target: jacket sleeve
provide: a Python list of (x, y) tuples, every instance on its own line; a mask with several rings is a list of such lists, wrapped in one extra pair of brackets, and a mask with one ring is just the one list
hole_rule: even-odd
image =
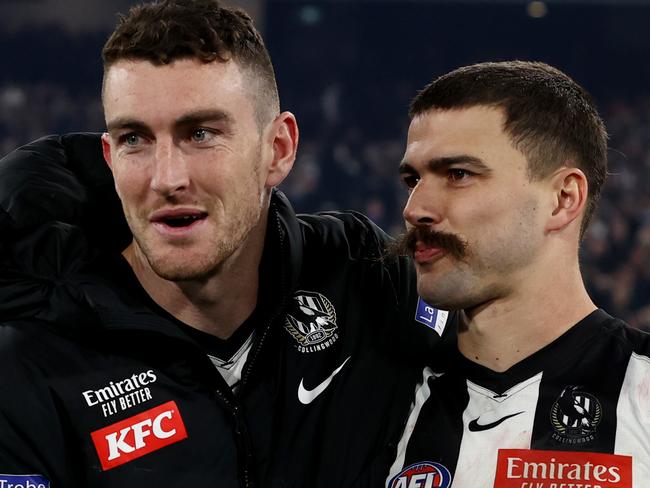
[(28, 366), (28, 362), (21, 358), (19, 352), (30, 345), (19, 345), (27, 338), (8, 324), (2, 324), (0, 328), (0, 352), (2, 356), (0, 363), (3, 373), (0, 381), (0, 480), (5, 480), (5, 486), (12, 482), (16, 486), (29, 486), (28, 480), (36, 487), (40, 483), (53, 488), (82, 486), (73, 473), (73, 444), (64, 434), (64, 423), (58, 416), (56, 407), (43, 380), (39, 376), (35, 366)]
[(13, 151), (0, 160), (0, 241), (12, 232), (28, 230), (52, 221), (81, 226), (85, 229), (90, 240), (104, 247), (122, 250), (131, 239), (114, 186), (111, 173), (103, 158), (100, 134), (88, 133), (75, 133), (59, 136), (47, 136), (32, 142)]

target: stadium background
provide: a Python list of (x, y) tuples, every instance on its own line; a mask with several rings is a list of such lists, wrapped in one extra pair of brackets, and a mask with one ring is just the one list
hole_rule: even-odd
[[(283, 108), (296, 113), (302, 131), (299, 157), (288, 181), (283, 186), (298, 211), (344, 208), (360, 209), (395, 235), (403, 229), (400, 212), (406, 196), (398, 181), (396, 169), (404, 148), (408, 103), (417, 90), (437, 75), (461, 65), (485, 60), (522, 59), (547, 61), (570, 74), (595, 96), (610, 133), (610, 175), (598, 212), (582, 246), (582, 267), (590, 293), (599, 306), (641, 328), (650, 330), (650, 64), (650, 0), (563, 0), (532, 2), (521, 0), (465, 1), (318, 1), (242, 0), (236, 3), (250, 10), (263, 31), (275, 65)], [(131, 0), (0, 0), (0, 154), (45, 134), (84, 130), (103, 131), (100, 99), (101, 71), (100, 50), (119, 12), (127, 10)]]

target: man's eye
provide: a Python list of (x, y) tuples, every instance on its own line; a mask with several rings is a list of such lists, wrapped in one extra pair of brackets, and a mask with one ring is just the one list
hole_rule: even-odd
[(197, 128), (199, 129), (194, 129), (191, 133), (191, 138), (193, 142), (201, 143), (205, 142), (210, 139), (210, 137), (214, 134), (211, 132), (204, 128)]
[(452, 181), (458, 181), (463, 180), (471, 176), (472, 176), (473, 173), (467, 170), (459, 168), (450, 168), (448, 171), (448, 178)]
[(138, 134), (131, 132), (132, 133), (127, 133), (119, 137), (119, 142), (127, 145), (128, 146), (136, 146), (141, 142), (141, 138)]
[(408, 189), (412, 189), (416, 186), (419, 181), (419, 177), (415, 175), (403, 175), (402, 179), (405, 185)]

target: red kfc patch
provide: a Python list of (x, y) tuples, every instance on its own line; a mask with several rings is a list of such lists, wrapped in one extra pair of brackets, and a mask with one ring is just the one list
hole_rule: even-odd
[(174, 443), (187, 438), (186, 430), (177, 406), (173, 400), (159, 406), (93, 432), (91, 436), (104, 471), (108, 470)]
[(527, 450), (523, 449), (500, 449), (498, 453), (497, 468), (494, 488), (632, 488), (632, 458), (628, 456), (587, 452), (555, 451)]

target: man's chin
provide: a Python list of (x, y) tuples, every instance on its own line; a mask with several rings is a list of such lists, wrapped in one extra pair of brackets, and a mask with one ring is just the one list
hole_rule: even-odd
[(426, 280), (418, 279), (418, 295), (429, 305), (436, 308), (444, 310), (459, 310), (464, 308), (467, 303), (466, 297), (459, 293), (460, 287), (440, 279), (434, 280)]
[(176, 261), (168, 258), (148, 260), (151, 268), (156, 275), (165, 280), (175, 282), (202, 281), (208, 279), (216, 273), (219, 267), (218, 263), (208, 263), (195, 259), (189, 258)]

